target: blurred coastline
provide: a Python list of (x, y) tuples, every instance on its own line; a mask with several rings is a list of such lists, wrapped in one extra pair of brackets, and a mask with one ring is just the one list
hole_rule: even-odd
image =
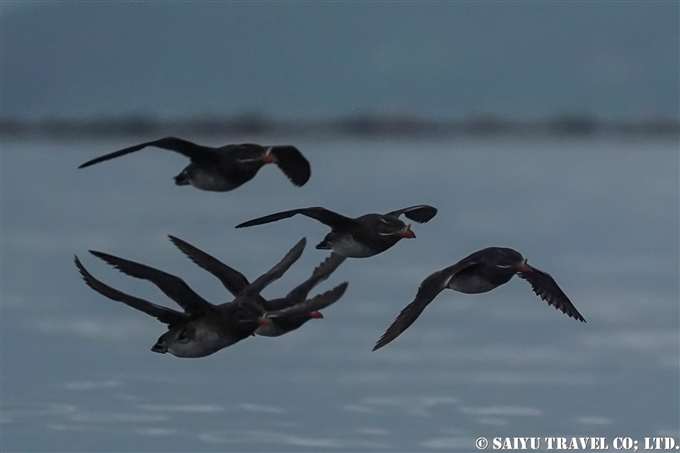
[(580, 136), (632, 136), (677, 138), (680, 133), (680, 124), (676, 119), (655, 117), (621, 121), (604, 121), (591, 114), (564, 114), (542, 119), (526, 120), (490, 115), (476, 115), (457, 120), (431, 120), (409, 115), (398, 115), (358, 114), (326, 119), (280, 119), (257, 113), (247, 113), (231, 116), (205, 115), (172, 119), (163, 119), (148, 115), (102, 116), (85, 119), (50, 117), (35, 120), (9, 117), (0, 119), (0, 129), (3, 140), (58, 139), (62, 140), (81, 139), (96, 140), (120, 137), (181, 135), (221, 136), (225, 134), (309, 136), (352, 137), (390, 137), (441, 138), (511, 136), (527, 137)]

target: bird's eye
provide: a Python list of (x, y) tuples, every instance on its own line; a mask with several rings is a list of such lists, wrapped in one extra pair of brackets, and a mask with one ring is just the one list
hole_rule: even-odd
[(187, 341), (188, 340), (186, 332), (186, 330), (181, 330), (178, 334), (177, 340), (181, 342)]

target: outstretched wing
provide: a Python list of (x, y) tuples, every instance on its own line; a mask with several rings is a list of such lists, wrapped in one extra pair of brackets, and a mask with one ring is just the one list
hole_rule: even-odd
[(322, 207), (310, 207), (285, 211), (258, 218), (237, 225), (236, 228), (241, 228), (265, 224), (288, 218), (298, 214), (304, 215), (319, 221), (324, 224), (332, 228), (346, 228), (358, 225), (355, 220), (328, 210)]
[(201, 314), (214, 311), (215, 306), (201, 297), (190, 288), (183, 280), (178, 277), (148, 266), (104, 253), (90, 250), (90, 253), (106, 262), (123, 273), (136, 278), (147, 280), (155, 284), (160, 290), (184, 309), (188, 314)]
[(310, 179), (311, 173), (310, 164), (298, 149), (293, 146), (285, 145), (287, 146), (273, 146), (270, 152), (276, 159), (275, 163), (294, 185), (299, 187), (304, 185)]
[(390, 212), (386, 214), (391, 216), (398, 217), (404, 215), (409, 219), (419, 223), (425, 223), (432, 219), (436, 215), (438, 211), (437, 209), (431, 206), (427, 205), (417, 205)]
[(75, 255), (75, 264), (86, 284), (91, 288), (102, 295), (112, 300), (120, 302), (156, 318), (162, 323), (167, 324), (171, 327), (189, 320), (190, 316), (172, 309), (154, 304), (143, 299), (132, 296), (117, 290), (96, 279), (87, 271), (79, 260)]
[(519, 272), (518, 275), (530, 283), (534, 292), (545, 301), (569, 316), (582, 322), (586, 322), (563, 291), (559, 287), (553, 278), (547, 273), (529, 265), (525, 264), (527, 270)]
[(285, 255), (281, 261), (264, 274), (259, 277), (249, 285), (244, 288), (234, 300), (235, 303), (239, 303), (252, 304), (254, 299), (263, 289), (274, 281), (280, 278), (300, 257), (306, 245), (306, 238), (303, 238)]
[(314, 287), (328, 278), (347, 258), (336, 253), (330, 253), (332, 254), (316, 267), (309, 278), (297, 286), (290, 292), (286, 295), (286, 299), (290, 300), (294, 305), (306, 299), (308, 294)]
[[(209, 272), (220, 280), (223, 285), (233, 296), (237, 296), (246, 287), (250, 284), (247, 278), (241, 273), (208, 254), (180, 239), (169, 234), (170, 240), (191, 260), (200, 267)], [(265, 299), (258, 295), (258, 303), (264, 306), (266, 302)]]
[(310, 291), (316, 286), (327, 279), (337, 268), (341, 264), (346, 260), (346, 258), (332, 252), (331, 255), (327, 258), (318, 266), (314, 270), (309, 278), (289, 292), (284, 299), (279, 299), (271, 300), (265, 304), (266, 310), (277, 310), (292, 306), (302, 302), (306, 299)]
[(374, 347), (373, 351), (383, 347), (395, 339), (409, 327), (421, 314), (429, 303), (433, 301), (438, 294), (446, 288), (450, 280), (456, 273), (465, 268), (475, 264), (474, 262), (464, 260), (451, 266), (436, 272), (427, 277), (420, 285), (414, 301), (404, 308), (390, 326), (384, 333)]
[(139, 144), (95, 158), (82, 164), (77, 168), (84, 168), (108, 160), (138, 151), (148, 146), (152, 146), (177, 152), (193, 160), (206, 160), (216, 158), (216, 154), (212, 148), (200, 145), (175, 137), (167, 137)]
[(316, 296), (312, 298), (299, 303), (291, 307), (280, 310), (266, 313), (266, 317), (306, 315), (315, 311), (319, 311), (331, 305), (341, 298), (348, 286), (348, 282), (345, 282), (332, 289)]

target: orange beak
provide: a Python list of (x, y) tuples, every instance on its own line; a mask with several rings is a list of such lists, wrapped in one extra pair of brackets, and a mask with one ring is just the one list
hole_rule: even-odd
[(315, 312), (310, 313), (310, 317), (313, 319), (323, 319), (323, 317), (322, 313), (318, 311), (313, 311)]
[(266, 164), (270, 164), (275, 162), (276, 160), (274, 156), (270, 154), (266, 154), (263, 158), (263, 162)]
[(411, 231), (410, 226), (411, 225), (407, 225), (405, 229), (402, 232), (402, 237), (407, 238), (414, 238), (416, 237), (414, 233)]
[(264, 318), (260, 318), (259, 321), (260, 324), (264, 326), (266, 326), (270, 324), (270, 321), (268, 319)]

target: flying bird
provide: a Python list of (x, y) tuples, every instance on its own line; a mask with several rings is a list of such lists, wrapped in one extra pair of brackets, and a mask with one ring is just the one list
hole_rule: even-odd
[[(279, 336), (297, 329), (310, 320), (324, 318), (320, 310), (339, 299), (342, 293), (335, 297), (335, 292), (331, 295), (324, 293), (306, 302), (309, 293), (312, 289), (330, 276), (346, 258), (333, 253), (313, 271), (311, 276), (281, 299), (266, 300), (261, 296), (257, 295), (257, 303), (268, 312), (265, 319), (269, 322), (265, 322), (254, 332), (258, 335), (273, 337)], [(238, 296), (250, 282), (243, 274), (196, 247), (174, 236), (169, 236), (170, 240), (189, 258), (196, 264), (218, 278), (225, 288), (234, 296)], [(347, 285), (336, 287), (333, 291), (345, 291)]]
[(166, 137), (160, 139), (139, 144), (98, 157), (82, 164), (77, 168), (84, 168), (108, 160), (138, 151), (150, 146), (177, 152), (189, 158), (191, 162), (180, 174), (174, 177), (176, 186), (191, 185), (202, 190), (223, 192), (232, 190), (251, 180), (264, 165), (272, 163), (277, 165), (295, 186), (302, 186), (309, 180), (311, 172), (309, 163), (297, 148), (288, 145), (280, 146), (264, 146), (256, 144), (231, 144), (215, 148), (196, 144), (176, 137)]
[(242, 289), (232, 302), (216, 305), (207, 301), (197, 294), (180, 278), (151, 267), (94, 250), (90, 252), (127, 275), (152, 282), (165, 294), (182, 308), (182, 312), (158, 305), (116, 290), (93, 277), (84, 267), (76, 255), (75, 264), (87, 285), (107, 298), (120, 302), (154, 317), (168, 326), (168, 331), (160, 337), (151, 350), (160, 353), (169, 353), (179, 357), (197, 358), (209, 355), (253, 335), (260, 326), (267, 323), (269, 318), (281, 316), (296, 315), (313, 309), (310, 305), (329, 305), (339, 298), (347, 287), (346, 283), (310, 300), (294, 305), (280, 304), (277, 310), (270, 313), (258, 302), (262, 290), (285, 273), (300, 257), (306, 244), (304, 237), (275, 266)]
[(529, 282), (534, 292), (545, 301), (569, 316), (582, 322), (586, 322), (565, 294), (549, 274), (529, 265), (526, 258), (511, 248), (491, 247), (475, 252), (451, 266), (431, 274), (421, 284), (413, 302), (406, 306), (374, 346), (374, 351), (390, 343), (408, 328), (420, 315), (429, 303), (433, 301), (438, 294), (447, 288), (467, 294), (475, 294), (487, 292), (506, 283), (515, 275)]
[(437, 209), (427, 205), (417, 205), (383, 214), (368, 214), (355, 218), (350, 218), (321, 207), (312, 207), (285, 211), (258, 218), (239, 224), (236, 228), (255, 226), (273, 222), (299, 214), (312, 218), (332, 228), (331, 232), (327, 234), (323, 241), (317, 245), (315, 249), (330, 250), (344, 257), (360, 258), (374, 256), (388, 249), (404, 238), (415, 238), (415, 234), (411, 231), (410, 226), (398, 218), (402, 215), (418, 223), (426, 223), (436, 215)]

